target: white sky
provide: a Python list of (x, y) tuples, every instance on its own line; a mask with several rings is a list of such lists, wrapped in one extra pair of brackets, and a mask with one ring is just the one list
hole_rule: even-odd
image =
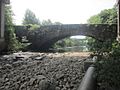
[(14, 18), (15, 23), (17, 24), (21, 24), (22, 21), (25, 13), (26, 8), (27, 9), (29, 9), (35, 13), (36, 15), (40, 20), (40, 21), (49, 19), (54, 22), (56, 21), (60, 22), (64, 24), (75, 24), (86, 23), (87, 21), (87, 19), (91, 18), (89, 17), (98, 13), (102, 10), (112, 8), (115, 4), (116, 0), (11, 0), (12, 9), (15, 15)]

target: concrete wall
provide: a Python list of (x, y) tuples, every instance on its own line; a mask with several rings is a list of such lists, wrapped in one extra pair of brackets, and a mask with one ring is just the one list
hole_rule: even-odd
[(5, 24), (4, 19), (5, 15), (4, 17), (5, 9), (5, 4), (10, 4), (10, 0), (0, 0), (0, 53), (5, 47), (5, 42), (4, 37), (4, 33), (5, 29), (4, 31), (5, 27), (5, 26), (4, 22)]
[(0, 52), (5, 48), (6, 44), (4, 39), (0, 39)]
[(4, 40), (4, 16), (5, 4), (3, 1), (4, 0), (0, 0), (0, 52), (3, 48), (4, 49), (5, 44), (4, 46), (5, 43)]

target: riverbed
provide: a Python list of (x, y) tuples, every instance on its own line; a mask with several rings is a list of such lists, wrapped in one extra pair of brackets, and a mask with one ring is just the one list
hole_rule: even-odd
[(89, 57), (90, 53), (88, 52), (76, 52), (58, 53), (48, 53), (30, 52), (17, 52), (19, 53), (15, 53), (8, 55), (4, 55), (0, 57), (0, 90), (77, 90), (82, 79), (84, 75), (83, 65), (87, 58)]

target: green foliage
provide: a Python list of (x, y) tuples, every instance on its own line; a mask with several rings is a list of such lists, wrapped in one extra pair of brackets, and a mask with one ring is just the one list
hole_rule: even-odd
[(16, 34), (15, 36), (14, 29), (12, 20), (12, 16), (13, 14), (11, 8), (11, 6), (6, 6), (5, 9), (5, 26), (6, 24), (5, 31), (5, 38), (7, 45), (6, 43), (7, 51), (16, 51), (18, 50), (22, 47), (21, 42), (20, 44), (16, 38)]
[(69, 47), (74, 46), (74, 42), (71, 40), (73, 39), (67, 38), (66, 39), (60, 40), (59, 41), (55, 43), (56, 48), (59, 47), (60, 48), (65, 47)]
[[(96, 53), (98, 57), (98, 61), (96, 63), (96, 68), (97, 80), (99, 87), (99, 89), (97, 90), (119, 90), (120, 88), (120, 71), (119, 73), (120, 69), (120, 44), (115, 40), (108, 40), (105, 42), (101, 42), (94, 39), (93, 41), (93, 39), (89, 39), (88, 41), (89, 47), (91, 44), (90, 50), (94, 51), (95, 55)], [(117, 13), (116, 8), (111, 8), (113, 9), (104, 10), (99, 13), (99, 14), (92, 17), (88, 20), (88, 22), (94, 24), (92, 23), (96, 24), (100, 23), (104, 24), (108, 23), (109, 24), (117, 23)]]
[(113, 9), (110, 9), (106, 10), (108, 9), (101, 11), (102, 12), (98, 15), (100, 16), (102, 22), (100, 23), (106, 23), (111, 24), (109, 23), (114, 24), (112, 23), (117, 23), (117, 12), (116, 8), (111, 8)]
[(113, 9), (106, 9), (102, 11), (98, 14), (91, 17), (90, 18), (89, 20), (88, 18), (88, 23), (93, 24), (108, 24), (106, 23), (110, 24), (114, 24), (117, 23), (117, 12), (116, 8), (111, 8)]
[(37, 19), (35, 15), (31, 10), (27, 9), (25, 13), (24, 20), (23, 21), (23, 25), (27, 25), (32, 24), (40, 25), (40, 22), (38, 18)]
[(120, 44), (118, 42), (114, 42), (112, 45), (111, 53), (110, 51), (108, 54), (104, 54), (101, 59), (99, 57), (97, 63), (96, 62), (97, 71), (96, 69), (97, 75), (97, 79), (99, 87), (99, 90), (119, 90), (120, 88), (120, 81), (119, 83), (120, 79), (120, 71), (119, 73), (120, 69)]
[[(67, 38), (60, 40), (53, 45), (53, 48), (57, 49), (61, 48), (62, 50), (62, 47), (66, 52), (69, 48), (69, 50), (73, 50), (73, 51), (77, 48), (80, 50), (78, 51), (83, 51), (84, 50), (84, 46), (88, 45), (87, 44), (86, 39), (74, 39), (70, 38)], [(70, 47), (71, 47), (71, 48), (70, 49)], [(72, 49), (72, 47), (73, 47), (73, 48)], [(66, 49), (67, 50), (65, 50), (65, 49)]]
[(39, 26), (41, 25), (34, 24), (30, 24), (26, 26), (29, 27), (28, 30), (36, 30), (41, 27)]
[[(116, 8), (111, 8), (113, 9), (106, 9), (102, 11), (98, 14), (91, 17), (90, 18), (89, 20), (88, 18), (88, 23), (91, 24), (113, 24), (117, 23), (117, 12)], [(88, 41), (88, 48), (89, 50), (94, 52), (95, 54), (99, 54), (98, 55), (103, 53), (104, 52), (108, 52), (110, 50), (112, 43), (114, 40), (109, 40), (105, 42), (100, 41), (92, 38), (91, 37), (87, 37)]]
[(54, 22), (54, 23), (49, 19), (47, 20), (43, 20), (42, 22), (42, 26), (49, 25), (61, 25), (63, 23), (58, 22)]
[(54, 25), (62, 25), (62, 23), (58, 22), (54, 22)]
[(49, 19), (47, 20), (43, 20), (42, 22), (42, 26), (49, 25), (53, 25), (52, 21)]
[(93, 24), (100, 24), (102, 21), (99, 15), (94, 15), (93, 17), (92, 15), (88, 21), (88, 23)]
[[(117, 23), (117, 13), (116, 8), (111, 8), (113, 9), (106, 9), (102, 11), (98, 14), (91, 17), (90, 18), (88, 21), (88, 23), (93, 24), (110, 24)], [(105, 47), (103, 51), (103, 48), (106, 43), (107, 42), (112, 43), (114, 40), (113, 41), (111, 40), (106, 41), (106, 42), (102, 42), (98, 40), (92, 38), (88, 38), (87, 37), (88, 41), (89, 50), (92, 51), (97, 52), (95, 51), (100, 52), (105, 51)], [(107, 48), (106, 49), (107, 51)]]

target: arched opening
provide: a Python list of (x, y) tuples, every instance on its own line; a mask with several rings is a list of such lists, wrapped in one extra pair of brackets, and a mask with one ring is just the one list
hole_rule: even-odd
[(51, 47), (48, 49), (53, 51), (60, 52), (89, 52), (90, 51), (90, 47), (89, 44), (90, 46), (89, 42), (90, 40), (94, 40), (94, 38), (88, 36), (76, 35), (75, 36), (71, 36), (63, 38), (55, 42), (52, 46), (53, 47)]

